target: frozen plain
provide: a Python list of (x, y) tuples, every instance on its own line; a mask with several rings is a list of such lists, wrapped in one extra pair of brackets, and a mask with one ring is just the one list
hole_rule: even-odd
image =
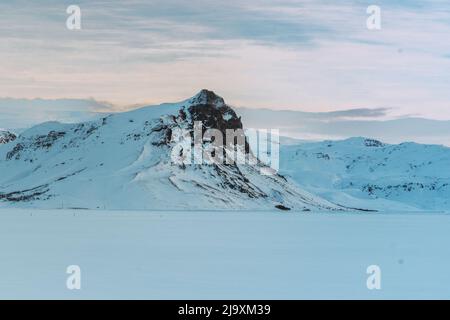
[[(362, 213), (239, 212), (167, 212), (0, 209), (0, 298), (45, 299), (324, 299), (433, 299), (450, 298), (450, 215), (443, 213)], [(66, 268), (70, 265), (80, 265), (82, 290), (67, 290), (66, 285)], [(370, 265), (379, 265), (381, 269), (381, 290), (368, 290), (366, 268)]]

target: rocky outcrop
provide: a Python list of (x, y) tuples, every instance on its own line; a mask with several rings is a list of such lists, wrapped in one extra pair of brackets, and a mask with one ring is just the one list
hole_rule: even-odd
[(0, 145), (9, 143), (17, 139), (17, 137), (15, 134), (8, 131), (1, 131), (0, 129)]

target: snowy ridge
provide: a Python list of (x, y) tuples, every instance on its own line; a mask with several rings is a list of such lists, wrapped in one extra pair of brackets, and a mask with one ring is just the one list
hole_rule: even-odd
[(281, 146), (280, 167), (280, 172), (289, 176), (296, 181), (304, 188), (331, 201), (348, 206), (353, 206), (385, 211), (400, 210), (406, 211), (429, 210), (449, 211), (450, 204), (450, 148), (438, 145), (424, 145), (413, 143), (404, 143), (396, 145), (385, 144), (376, 140), (364, 138), (352, 138), (341, 141), (329, 141), (292, 144)]
[[(187, 209), (246, 209), (271, 210), (275, 208), (301, 210), (345, 210), (343, 208), (303, 190), (290, 180), (280, 175), (265, 176), (260, 174), (262, 163), (223, 165), (219, 164), (201, 165), (183, 165), (172, 163), (171, 154), (176, 145), (177, 132), (192, 131), (194, 121), (202, 121), (205, 128), (215, 128), (221, 130), (243, 128), (241, 120), (222, 98), (207, 90), (202, 90), (199, 94), (183, 102), (143, 108), (129, 112), (111, 115), (95, 121), (73, 124), (64, 124), (53, 122), (41, 124), (22, 133), (15, 142), (0, 146), (0, 206), (11, 207), (117, 209)], [(246, 144), (240, 151), (245, 156), (253, 156)]]

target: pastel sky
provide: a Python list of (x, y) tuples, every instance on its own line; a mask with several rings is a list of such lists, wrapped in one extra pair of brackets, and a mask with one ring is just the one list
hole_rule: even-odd
[[(230, 103), (237, 106), (300, 110), (314, 112), (363, 108), (384, 108), (389, 116), (410, 115), (436, 119), (450, 119), (450, 4), (448, 0), (345, 1), (331, 0), (229, 0), (225, 1), (205, 0), (103, 0), (45, 0), (35, 1), (11, 0), (0, 2), (0, 102), (6, 98), (23, 99), (87, 99), (110, 102), (116, 110), (133, 105), (177, 101), (190, 97), (202, 88), (209, 88), (221, 94)], [(66, 8), (73, 4), (79, 5), (82, 12), (82, 30), (73, 31), (66, 29)], [(366, 29), (367, 7), (373, 4), (381, 6), (382, 30)]]

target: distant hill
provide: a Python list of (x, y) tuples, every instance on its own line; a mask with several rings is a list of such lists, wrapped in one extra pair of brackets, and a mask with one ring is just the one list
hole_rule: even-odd
[(280, 172), (292, 178), (304, 188), (331, 201), (348, 206), (354, 206), (387, 211), (394, 210), (450, 210), (450, 148), (438, 145), (424, 145), (413, 143), (403, 143), (395, 145), (386, 144), (376, 140), (365, 138), (352, 138), (341, 141), (329, 141), (291, 144), (281, 146), (280, 165)]

